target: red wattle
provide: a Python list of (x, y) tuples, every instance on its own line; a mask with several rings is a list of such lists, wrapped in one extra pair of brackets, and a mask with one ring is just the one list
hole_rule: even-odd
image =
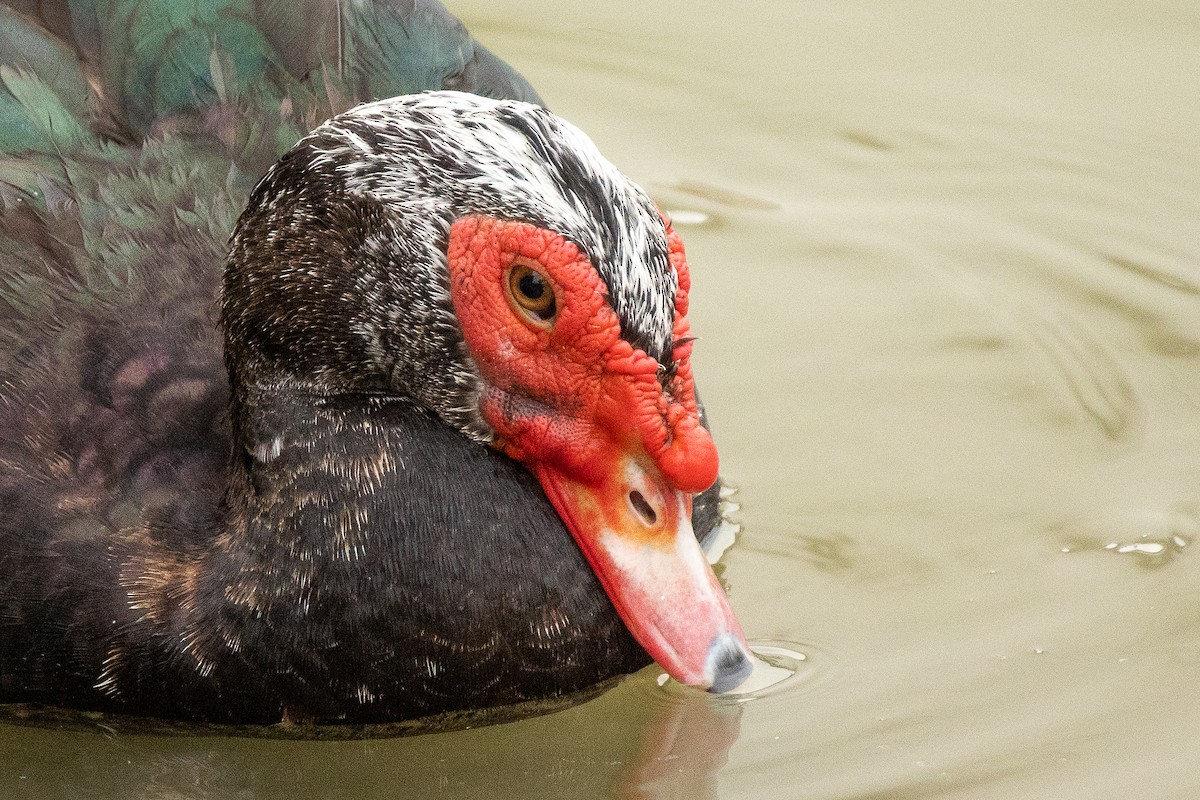
[(708, 489), (717, 479), (719, 466), (717, 450), (710, 434), (693, 418), (689, 417), (675, 430), (675, 437), (657, 460), (658, 466), (668, 482), (680, 491), (698, 493)]

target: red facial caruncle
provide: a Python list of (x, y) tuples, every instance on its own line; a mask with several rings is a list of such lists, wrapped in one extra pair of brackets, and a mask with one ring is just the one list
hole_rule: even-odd
[(670, 264), (677, 276), (671, 364), (665, 366), (621, 337), (621, 322), (608, 300), (608, 289), (585, 253), (558, 233), (527, 223), (477, 215), (460, 218), (451, 225), (448, 253), (452, 301), (466, 341), (484, 381), (479, 410), (495, 432), (494, 445), (532, 470), (581, 548), (630, 631), (667, 672), (682, 682), (719, 691), (736, 686), (749, 673), (750, 662), (743, 634), (695, 539), (691, 524), (691, 495), (709, 488), (717, 478), (718, 456), (709, 433), (700, 424), (690, 363), (692, 345), (686, 316), (689, 276), (680, 238), (667, 226)]

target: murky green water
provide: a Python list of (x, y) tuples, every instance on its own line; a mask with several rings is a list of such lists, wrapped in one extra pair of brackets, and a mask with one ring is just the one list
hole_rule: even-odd
[(1198, 798), (1200, 781), (1200, 227), (1200, 7), (1188, 0), (1136, 3), (1021, 0), (774, 1), (769, 13), (729, 3), (502, 3), (452, 2), (477, 35), (520, 68), (556, 110), (589, 131), (607, 154), (672, 210), (690, 248), (699, 381), (719, 438), (725, 475), (740, 487), (742, 539), (725, 560), (734, 605), (752, 639), (798, 650), (808, 657), (795, 678), (755, 698), (720, 698), (659, 687), (650, 669), (596, 700), (549, 716), (506, 725), (416, 738), (334, 743), (89, 734), (0, 727), (0, 797), (47, 798), (506, 797), (976, 799)]

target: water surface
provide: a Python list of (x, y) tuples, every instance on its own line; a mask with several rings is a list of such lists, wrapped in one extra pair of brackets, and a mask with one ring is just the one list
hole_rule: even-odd
[(647, 187), (683, 231), (692, 268), (698, 380), (718, 437), (725, 476), (739, 487), (741, 539), (723, 561), (733, 604), (753, 640), (803, 653), (797, 677), (749, 698), (716, 698), (659, 684), (651, 668), (597, 699), (559, 713), (505, 725), (413, 738), (339, 742), (286, 742), (0, 728), (0, 796), (42, 798), (502, 797), (1079, 799), (1200, 797), (1200, 562), (1200, 91), (1200, 7), (1188, 0), (1135, 3), (948, 0), (728, 3), (463, 2), (451, 4), (480, 38), (526, 73), (554, 110), (586, 129), (610, 158)]

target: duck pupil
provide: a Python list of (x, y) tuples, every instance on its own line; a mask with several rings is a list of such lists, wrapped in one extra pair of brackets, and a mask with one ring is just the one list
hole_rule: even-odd
[(521, 292), (527, 297), (534, 300), (540, 299), (545, 291), (545, 283), (541, 276), (534, 272), (530, 272), (520, 277), (518, 286)]

